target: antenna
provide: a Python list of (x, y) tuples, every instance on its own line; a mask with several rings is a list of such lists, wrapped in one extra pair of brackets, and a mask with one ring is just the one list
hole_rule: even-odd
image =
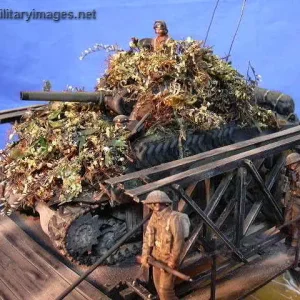
[(226, 58), (226, 62), (228, 61), (232, 48), (234, 42), (238, 31), (240, 26), (241, 22), (243, 16), (246, 3), (247, 0), (243, 0), (243, 2), (241, 12), (240, 18), (235, 32), (233, 39), (231, 43), (230, 48), (228, 54)]
[(215, 14), (217, 8), (219, 3), (219, 0), (217, 0), (212, 16), (210, 22), (209, 27), (208, 27), (205, 39), (203, 46), (205, 46), (208, 36), (210, 30)]

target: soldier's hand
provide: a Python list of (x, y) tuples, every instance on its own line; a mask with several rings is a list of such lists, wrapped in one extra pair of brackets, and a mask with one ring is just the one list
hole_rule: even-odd
[(142, 256), (141, 259), (141, 264), (144, 268), (145, 267), (149, 268), (150, 266), (148, 263), (148, 256)]
[(176, 264), (174, 262), (170, 261), (169, 261), (167, 265), (169, 265), (167, 266), (173, 269), (177, 268), (176, 267)]
[(132, 48), (134, 48), (138, 46), (138, 41), (140, 40), (136, 39), (138, 38), (132, 37), (130, 43), (129, 41), (129, 46)]

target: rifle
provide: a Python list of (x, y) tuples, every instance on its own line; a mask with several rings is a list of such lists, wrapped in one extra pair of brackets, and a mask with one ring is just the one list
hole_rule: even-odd
[[(148, 263), (153, 266), (157, 268), (162, 269), (171, 274), (177, 277), (178, 277), (183, 280), (192, 282), (193, 281), (191, 277), (186, 275), (182, 273), (177, 270), (173, 269), (169, 267), (165, 264), (159, 261), (158, 261), (151, 257), (148, 258)], [(140, 264), (141, 262), (141, 256), (137, 256), (137, 260)]]

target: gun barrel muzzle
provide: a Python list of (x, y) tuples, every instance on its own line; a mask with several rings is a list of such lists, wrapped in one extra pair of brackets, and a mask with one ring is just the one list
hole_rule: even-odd
[(101, 102), (105, 96), (109, 96), (112, 94), (109, 92), (41, 92), (27, 91), (23, 91), (21, 92), (20, 93), (20, 99), (22, 100), (26, 100), (33, 101), (31, 100), (42, 101), (51, 101), (72, 102)]

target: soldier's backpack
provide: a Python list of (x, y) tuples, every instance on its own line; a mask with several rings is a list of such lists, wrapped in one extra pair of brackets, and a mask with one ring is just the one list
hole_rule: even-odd
[(190, 222), (189, 218), (187, 214), (176, 211), (172, 211), (172, 212), (167, 222), (167, 224), (166, 229), (169, 230), (171, 219), (177, 216), (179, 221), (182, 223), (184, 233), (184, 237), (185, 239), (188, 238), (190, 231)]

